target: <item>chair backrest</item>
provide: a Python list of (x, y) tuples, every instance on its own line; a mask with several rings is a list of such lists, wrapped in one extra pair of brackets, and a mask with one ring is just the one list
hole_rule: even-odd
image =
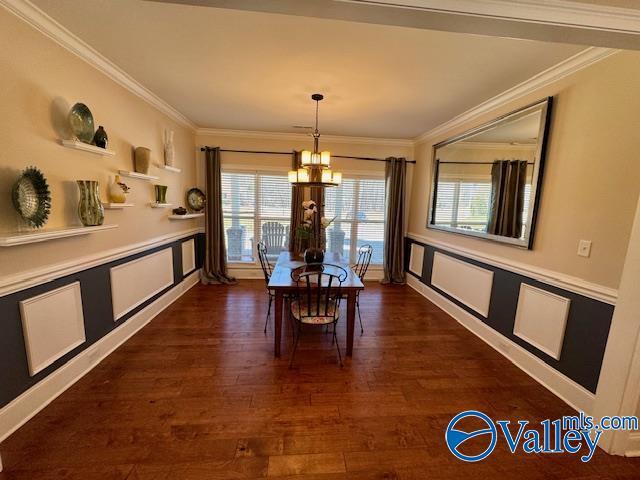
[(257, 244), (257, 250), (259, 259), (266, 283), (268, 284), (272, 273), (272, 269), (270, 264), (267, 258), (267, 253), (268, 253), (266, 245), (262, 241)]
[(269, 250), (277, 251), (285, 246), (285, 240), (287, 233), (287, 228), (281, 223), (274, 221), (264, 222), (262, 226), (262, 241)]
[(373, 251), (373, 247), (370, 245), (364, 245), (359, 248), (358, 253), (358, 259), (356, 264), (353, 268), (356, 275), (363, 281), (369, 267), (372, 256)]
[(294, 269), (291, 274), (291, 278), (296, 282), (297, 287), (292, 293), (292, 309), (297, 308), (298, 317), (303, 323), (305, 318), (318, 317), (328, 318), (335, 322), (342, 293), (341, 289), (343, 282), (348, 278), (348, 272), (343, 268), (337, 265), (327, 264), (311, 264)]

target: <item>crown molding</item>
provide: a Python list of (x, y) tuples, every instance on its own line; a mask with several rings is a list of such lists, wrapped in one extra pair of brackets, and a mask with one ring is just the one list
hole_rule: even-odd
[[(640, 33), (640, 10), (627, 8), (580, 3), (564, 0), (407, 0), (355, 0), (358, 3), (443, 13), (481, 17), (520, 22), (535, 23), (603, 31), (635, 34)], [(352, 4), (354, 0), (339, 0)]]
[(64, 48), (77, 56), (101, 72), (120, 85), (147, 102), (161, 112), (177, 122), (193, 130), (197, 129), (196, 125), (184, 115), (141, 84), (119, 67), (71, 32), (28, 0), (0, 0), (0, 5)]
[[(211, 136), (237, 138), (245, 138), (266, 139), (292, 141), (308, 140), (311, 135), (303, 133), (297, 133), (275, 132), (225, 129), (205, 128), (198, 128), (195, 135), (204, 136)], [(343, 136), (332, 135), (322, 135), (321, 139), (326, 142), (352, 144), (379, 145), (409, 147), (414, 147), (414, 140), (410, 139), (396, 139), (369, 137)]]
[(590, 47), (539, 73), (527, 80), (489, 99), (419, 136), (414, 139), (416, 144), (432, 140), (485, 114), (543, 88), (559, 80), (619, 52), (620, 50), (596, 47)]

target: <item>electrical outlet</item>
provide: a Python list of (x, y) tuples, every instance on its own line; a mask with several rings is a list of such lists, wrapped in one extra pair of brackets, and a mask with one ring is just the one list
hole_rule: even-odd
[(580, 240), (577, 253), (580, 256), (584, 257), (588, 257), (590, 256), (591, 246), (592, 242), (589, 240)]

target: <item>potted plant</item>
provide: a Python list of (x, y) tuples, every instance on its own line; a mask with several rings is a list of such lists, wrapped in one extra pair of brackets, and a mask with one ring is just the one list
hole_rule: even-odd
[(329, 219), (325, 217), (319, 217), (319, 214), (316, 203), (312, 200), (302, 201), (303, 213), (303, 223), (297, 227), (296, 231), (298, 236), (301, 240), (304, 248), (304, 260), (306, 264), (317, 263), (321, 263), (324, 259), (324, 252), (320, 246), (322, 235), (322, 229), (326, 229), (332, 223), (334, 219)]

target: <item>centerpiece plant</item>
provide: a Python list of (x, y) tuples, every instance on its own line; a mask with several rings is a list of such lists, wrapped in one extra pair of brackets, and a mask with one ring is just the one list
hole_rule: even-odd
[(335, 218), (320, 217), (316, 202), (312, 200), (307, 200), (302, 202), (303, 212), (303, 221), (296, 229), (297, 236), (301, 239), (304, 249), (304, 259), (306, 263), (321, 263), (324, 259), (324, 252), (321, 246), (322, 230), (329, 227)]

